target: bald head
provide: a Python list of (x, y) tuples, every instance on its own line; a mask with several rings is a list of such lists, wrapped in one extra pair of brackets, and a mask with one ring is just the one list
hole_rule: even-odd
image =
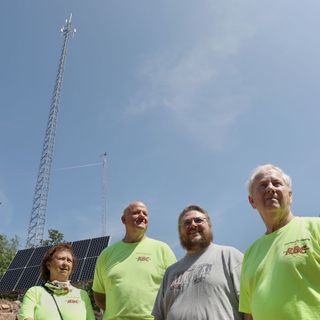
[(146, 209), (147, 210), (148, 210), (146, 205), (143, 202), (139, 201), (134, 201), (130, 203), (129, 203), (127, 207), (125, 208), (123, 212), (123, 216), (124, 216), (128, 213), (129, 213), (133, 210), (138, 207), (142, 207)]
[(127, 206), (122, 215), (121, 220), (124, 225), (125, 225), (126, 233), (124, 240), (127, 242), (135, 242), (139, 241), (143, 239), (148, 227), (148, 210), (146, 206), (143, 202), (139, 201), (134, 201)]

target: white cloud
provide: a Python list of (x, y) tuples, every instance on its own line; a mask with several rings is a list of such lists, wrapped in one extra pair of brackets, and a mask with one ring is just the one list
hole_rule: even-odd
[(240, 13), (225, 7), (223, 14), (215, 12), (213, 7), (211, 15), (207, 15), (207, 19), (212, 19), (212, 29), (208, 30), (208, 21), (203, 24), (203, 29), (199, 28), (196, 34), (189, 36), (190, 45), (182, 45), (177, 48), (170, 48), (145, 59), (140, 68), (138, 80), (142, 84), (138, 93), (132, 98), (128, 111), (133, 114), (138, 114), (159, 108), (171, 114), (179, 125), (189, 132), (203, 143), (219, 149), (229, 129), (235, 122), (239, 114), (248, 108), (250, 100), (250, 90), (243, 85), (241, 77), (237, 70), (236, 58), (240, 51), (242, 46), (253, 34), (253, 29), (246, 21), (245, 17)]

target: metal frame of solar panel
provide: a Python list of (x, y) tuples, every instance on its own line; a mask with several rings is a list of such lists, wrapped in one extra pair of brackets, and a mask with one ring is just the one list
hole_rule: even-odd
[[(41, 262), (45, 253), (51, 246), (45, 246), (41, 247), (20, 250), (17, 252), (9, 267), (6, 272), (0, 280), (0, 293), (7, 293), (15, 291), (22, 292), (35, 285), (40, 285), (44, 282), (41, 278)], [(77, 257), (76, 268), (70, 279), (72, 283), (78, 283), (92, 280), (94, 275), (94, 269), (97, 258), (103, 249), (108, 246), (110, 238), (109, 236), (105, 236), (96, 238), (81, 240), (70, 243), (76, 257)]]

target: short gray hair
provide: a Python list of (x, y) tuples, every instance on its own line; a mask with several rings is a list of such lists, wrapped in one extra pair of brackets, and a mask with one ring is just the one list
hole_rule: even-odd
[(290, 176), (285, 173), (282, 169), (272, 164), (263, 164), (265, 165), (260, 165), (255, 168), (252, 173), (247, 183), (247, 186), (249, 194), (250, 196), (252, 193), (252, 186), (255, 179), (261, 172), (262, 171), (271, 170), (276, 171), (280, 173), (286, 185), (290, 190), (291, 192), (292, 188), (292, 181)]

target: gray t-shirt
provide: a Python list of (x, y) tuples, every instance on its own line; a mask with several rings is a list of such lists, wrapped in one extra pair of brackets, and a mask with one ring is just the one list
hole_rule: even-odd
[(157, 296), (152, 313), (157, 320), (238, 320), (243, 319), (243, 315), (238, 311), (239, 299), (239, 280), (243, 255), (240, 251), (232, 247), (210, 244), (208, 248), (203, 252), (191, 256), (187, 255), (182, 259), (167, 269)]

